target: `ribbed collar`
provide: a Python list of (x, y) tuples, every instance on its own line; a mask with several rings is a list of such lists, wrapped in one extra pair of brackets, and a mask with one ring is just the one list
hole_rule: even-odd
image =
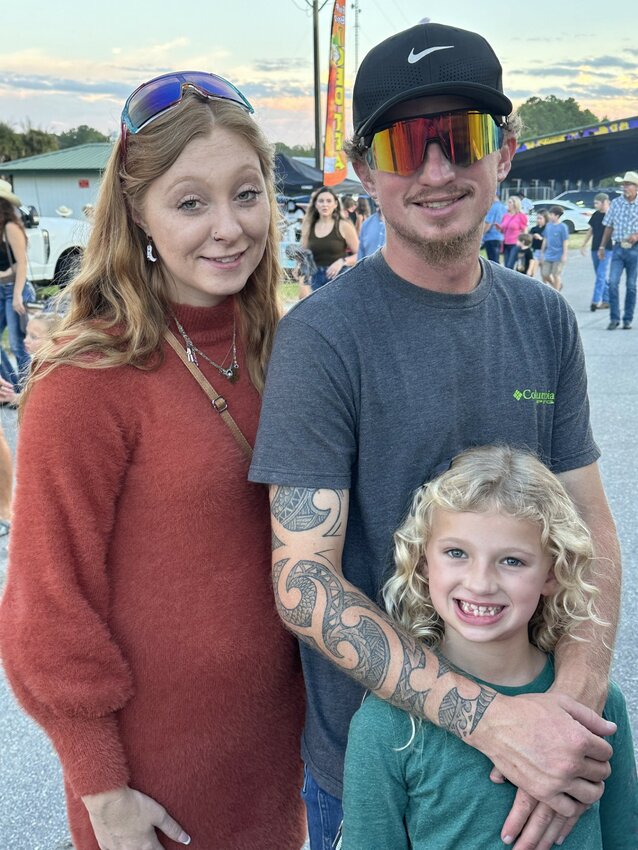
[[(219, 305), (212, 307), (198, 307), (182, 304), (171, 304), (172, 311), (179, 320), (189, 337), (199, 346), (231, 339), (232, 337), (235, 302), (234, 296), (229, 296)], [(174, 333), (176, 333), (175, 323), (171, 321), (169, 326)]]

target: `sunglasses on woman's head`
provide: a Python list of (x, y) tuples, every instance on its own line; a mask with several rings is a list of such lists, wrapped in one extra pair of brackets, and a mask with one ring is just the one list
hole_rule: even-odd
[(187, 89), (194, 90), (206, 98), (230, 101), (245, 109), (248, 113), (253, 113), (254, 109), (242, 93), (231, 83), (218, 75), (202, 72), (185, 71), (166, 74), (142, 84), (127, 99), (121, 116), (122, 154), (125, 152), (127, 136), (136, 134), (155, 119), (181, 102)]
[(457, 166), (468, 166), (499, 150), (503, 143), (504, 129), (491, 114), (465, 110), (399, 120), (375, 132), (367, 152), (367, 161), (372, 169), (402, 176), (408, 176), (418, 170), (425, 158), (428, 143), (433, 141), (438, 143), (447, 159)]

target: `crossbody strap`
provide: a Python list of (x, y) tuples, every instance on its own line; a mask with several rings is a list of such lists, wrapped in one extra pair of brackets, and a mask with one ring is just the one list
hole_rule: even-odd
[(237, 424), (229, 412), (226, 400), (216, 391), (212, 385), (197, 367), (189, 361), (185, 351), (171, 330), (167, 329), (164, 334), (165, 338), (191, 373), (209, 399), (214, 410), (218, 412), (242, 450), (249, 462), (252, 460), (252, 448)]

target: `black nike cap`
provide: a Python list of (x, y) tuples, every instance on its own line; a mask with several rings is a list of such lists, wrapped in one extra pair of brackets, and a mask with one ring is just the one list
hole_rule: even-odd
[(497, 116), (508, 116), (512, 111), (512, 102), (503, 94), (501, 65), (489, 43), (479, 34), (445, 25), (427, 22), (419, 24), (390, 37), (372, 49), (365, 57), (357, 73), (353, 93), (353, 119), (355, 134), (368, 139), (382, 122), (384, 114), (397, 104), (420, 97), (447, 94), (471, 99), (477, 107)]

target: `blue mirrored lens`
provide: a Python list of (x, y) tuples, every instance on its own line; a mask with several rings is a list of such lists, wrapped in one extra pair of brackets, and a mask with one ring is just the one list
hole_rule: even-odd
[(180, 102), (183, 96), (184, 88), (192, 87), (205, 96), (227, 100), (238, 104), (252, 113), (254, 110), (243, 94), (230, 83), (217, 75), (201, 72), (183, 72), (164, 75), (140, 86), (127, 100), (122, 115), (122, 121), (131, 133), (136, 133), (155, 117)]

